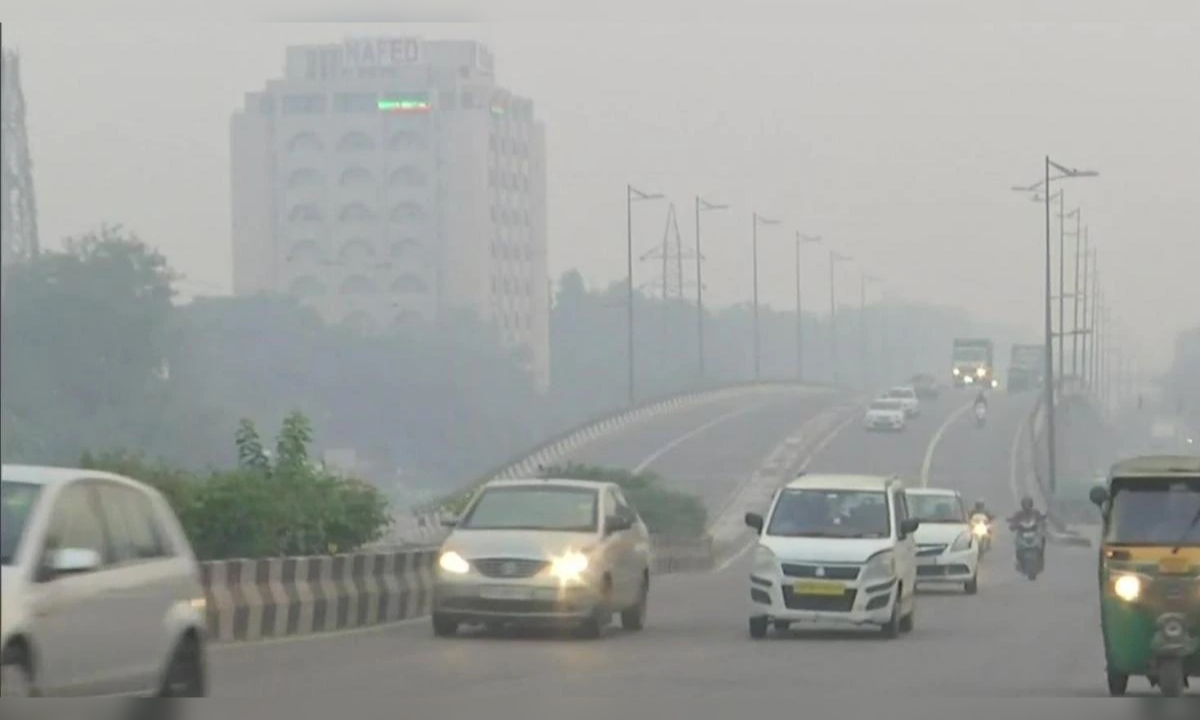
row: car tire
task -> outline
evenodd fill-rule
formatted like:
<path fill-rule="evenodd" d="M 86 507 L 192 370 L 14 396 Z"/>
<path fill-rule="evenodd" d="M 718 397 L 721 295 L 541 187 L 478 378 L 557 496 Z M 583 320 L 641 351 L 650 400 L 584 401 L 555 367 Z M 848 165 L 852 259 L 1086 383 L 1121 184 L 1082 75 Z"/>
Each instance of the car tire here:
<path fill-rule="evenodd" d="M 438 613 L 432 613 L 432 624 L 433 632 L 436 637 L 453 637 L 457 633 L 459 625 L 458 621 L 445 615 Z"/>
<path fill-rule="evenodd" d="M 977 575 L 964 584 L 964 590 L 967 595 L 976 595 L 978 592 L 978 577 Z"/>
<path fill-rule="evenodd" d="M 1107 685 L 1110 696 L 1115 697 L 1125 697 L 1128 688 L 1129 678 L 1127 674 L 1118 673 L 1111 671 L 1107 671 Z"/>
<path fill-rule="evenodd" d="M 207 696 L 205 660 L 201 643 L 193 635 L 187 635 L 179 641 L 166 668 L 158 695 L 163 698 L 200 698 Z"/>
<path fill-rule="evenodd" d="M 880 630 L 882 635 L 886 639 L 895 639 L 899 637 L 901 633 L 901 617 L 900 600 L 899 597 L 893 604 L 891 616 L 888 622 L 881 626 Z"/>
<path fill-rule="evenodd" d="M 767 635 L 769 624 L 767 617 L 750 617 L 748 622 L 750 638 L 757 640 L 764 639 Z"/>
<path fill-rule="evenodd" d="M 38 693 L 34 681 L 31 658 L 25 648 L 19 645 L 10 645 L 4 649 L 0 665 L 0 697 L 37 697 Z"/>
<path fill-rule="evenodd" d="M 640 631 L 644 629 L 647 612 L 649 588 L 649 576 L 645 573 L 637 602 L 632 606 L 621 612 L 621 621 L 623 629 L 630 631 Z"/>

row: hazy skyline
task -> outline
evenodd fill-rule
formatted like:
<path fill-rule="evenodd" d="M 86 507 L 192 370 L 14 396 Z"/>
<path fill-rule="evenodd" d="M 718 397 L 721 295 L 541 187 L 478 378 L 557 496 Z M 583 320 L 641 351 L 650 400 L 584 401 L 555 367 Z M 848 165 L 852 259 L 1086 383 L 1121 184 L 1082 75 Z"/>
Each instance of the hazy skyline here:
<path fill-rule="evenodd" d="M 691 243 L 693 194 L 733 207 L 704 217 L 706 284 L 713 303 L 745 301 L 750 295 L 750 217 L 755 209 L 784 223 L 759 232 L 764 300 L 787 309 L 793 305 L 792 239 L 796 231 L 823 235 L 860 261 L 839 273 L 839 296 L 857 303 L 859 269 L 887 279 L 889 291 L 906 298 L 961 306 L 982 320 L 1019 324 L 1035 338 L 1040 328 L 1044 210 L 1008 188 L 1039 180 L 1043 153 L 1067 165 L 1098 169 L 1100 178 L 1065 183 L 1067 210 L 1082 206 L 1109 300 L 1144 362 L 1165 363 L 1176 331 L 1200 319 L 1200 224 L 1190 206 L 1200 194 L 1200 35 L 1191 24 L 1133 25 L 656 24 L 336 25 L 62 25 L 5 23 L 5 46 L 20 50 L 43 244 L 106 222 L 121 222 L 164 251 L 195 293 L 226 291 L 230 284 L 229 119 L 246 93 L 281 74 L 287 44 L 337 41 L 349 34 L 479 38 L 494 46 L 499 82 L 533 98 L 547 129 L 551 273 L 579 266 L 592 284 L 624 278 L 624 183 L 667 194 L 677 203 L 684 240 Z M 806 248 L 806 308 L 828 311 L 828 255 Z M 667 207 L 664 203 L 635 206 L 638 253 L 661 241 Z M 642 263 L 637 282 L 649 280 L 656 268 Z"/>

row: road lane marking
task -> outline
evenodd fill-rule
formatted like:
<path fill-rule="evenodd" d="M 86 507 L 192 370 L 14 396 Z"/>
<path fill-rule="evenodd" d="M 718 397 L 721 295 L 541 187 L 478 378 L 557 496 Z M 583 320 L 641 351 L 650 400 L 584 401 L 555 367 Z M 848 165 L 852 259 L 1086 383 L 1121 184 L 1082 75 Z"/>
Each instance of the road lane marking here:
<path fill-rule="evenodd" d="M 859 415 L 852 414 L 846 420 L 836 427 L 819 442 L 795 471 L 796 474 L 803 473 L 814 460 L 845 428 L 859 420 Z M 718 574 L 725 571 L 757 545 L 757 536 L 752 538 L 739 550 L 713 570 L 711 574 Z"/>
<path fill-rule="evenodd" d="M 735 410 L 724 414 L 678 437 L 659 448 L 640 463 L 633 470 L 633 474 L 641 473 L 648 467 L 681 444 L 714 427 L 727 421 L 762 408 L 765 404 L 755 404 L 748 407 Z"/>
<path fill-rule="evenodd" d="M 921 481 L 922 487 L 928 487 L 932 465 L 936 450 L 946 432 L 953 423 L 962 415 L 973 407 L 973 401 L 964 405 L 951 413 L 938 429 L 928 445 L 921 469 Z"/>

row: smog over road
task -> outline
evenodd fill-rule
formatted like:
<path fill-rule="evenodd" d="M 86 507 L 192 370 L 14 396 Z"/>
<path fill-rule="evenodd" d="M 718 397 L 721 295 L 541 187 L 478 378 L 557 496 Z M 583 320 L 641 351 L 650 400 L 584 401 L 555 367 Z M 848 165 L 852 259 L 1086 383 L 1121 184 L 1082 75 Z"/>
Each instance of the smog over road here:
<path fill-rule="evenodd" d="M 703 716 L 793 714 L 938 716 L 932 701 L 973 698 L 982 716 L 1022 698 L 1062 717 L 1120 717 L 1111 697 L 1196 696 L 1200 672 L 1200 98 L 1200 7 L 1193 3 L 1015 2 L 1002 13 L 943 2 L 826 4 L 736 10 L 665 2 L 594 9 L 407 8 L 405 19 L 455 18 L 455 22 L 339 22 L 346 14 L 394 20 L 394 10 L 302 3 L 226 20 L 74 15 L 5 21 L 3 37 L 3 315 L 0 456 L 3 460 L 3 696 L 204 695 L 305 704 L 272 711 L 298 717 L 332 696 L 379 717 Z"/>

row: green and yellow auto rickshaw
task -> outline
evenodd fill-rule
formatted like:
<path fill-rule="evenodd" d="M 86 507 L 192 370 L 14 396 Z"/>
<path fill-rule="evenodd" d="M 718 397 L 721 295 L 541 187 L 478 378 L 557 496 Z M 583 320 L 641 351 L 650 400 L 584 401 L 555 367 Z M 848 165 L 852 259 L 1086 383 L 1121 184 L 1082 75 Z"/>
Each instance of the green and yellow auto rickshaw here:
<path fill-rule="evenodd" d="M 1145 677 L 1167 697 L 1181 696 L 1190 678 L 1200 677 L 1200 457 L 1172 456 L 1147 456 L 1117 462 L 1110 470 L 1107 485 L 1092 488 L 1091 498 L 1104 515 L 1099 567 L 1101 610 L 1109 692 L 1114 696 L 1124 696 L 1131 676 Z"/>

